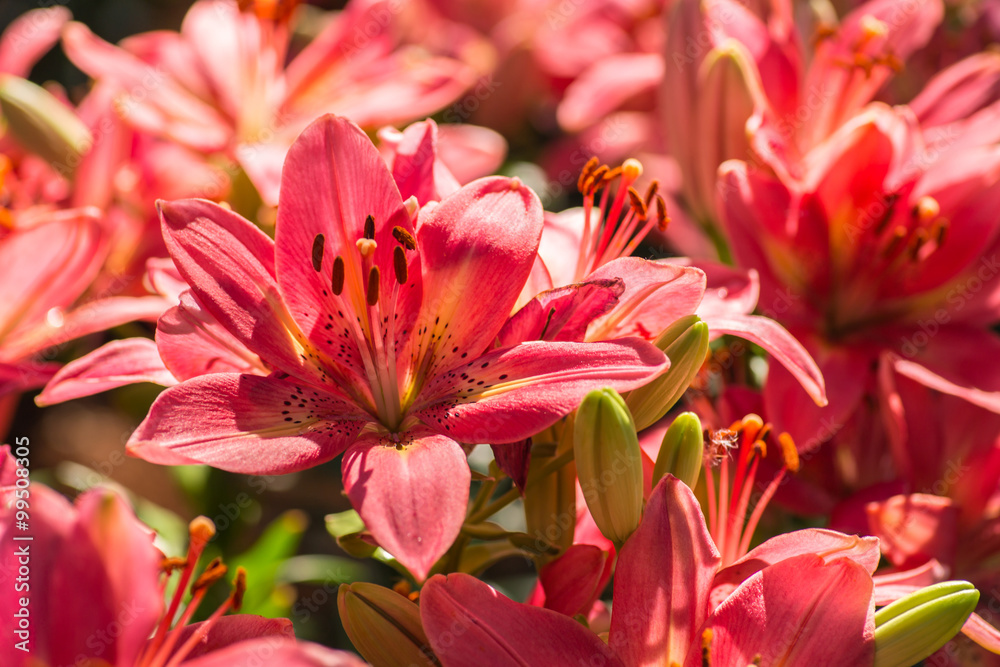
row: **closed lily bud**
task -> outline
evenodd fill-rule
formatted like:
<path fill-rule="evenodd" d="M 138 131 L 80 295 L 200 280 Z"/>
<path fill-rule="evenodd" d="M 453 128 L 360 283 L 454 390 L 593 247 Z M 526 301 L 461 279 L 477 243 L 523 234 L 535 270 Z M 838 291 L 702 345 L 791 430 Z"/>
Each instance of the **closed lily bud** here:
<path fill-rule="evenodd" d="M 578 476 L 585 500 L 596 524 L 603 534 L 619 546 L 635 531 L 641 519 L 643 499 L 643 481 L 642 458 L 634 423 L 624 400 L 614 389 L 606 388 L 590 392 L 584 399 L 577 411 L 574 427 L 574 451 Z"/>
<path fill-rule="evenodd" d="M 439 664 L 434 655 L 422 626 L 418 606 L 408 598 L 393 590 L 367 582 L 340 585 L 338 596 L 338 608 L 344 629 L 358 651 L 366 660 L 375 665 L 434 665 Z"/>
<path fill-rule="evenodd" d="M 915 664 L 934 653 L 958 633 L 978 603 L 979 593 L 970 582 L 963 581 L 949 581 L 922 588 L 877 611 L 875 615 L 876 628 L 874 636 L 876 650 L 874 663 L 875 667 L 906 667 Z"/>
<path fill-rule="evenodd" d="M 666 354 L 670 361 L 670 369 L 650 383 L 630 392 L 625 400 L 634 419 L 637 430 L 645 429 L 663 417 L 683 394 L 705 360 L 709 343 L 709 331 L 707 326 L 697 315 L 690 315 L 676 321 L 661 333 L 653 343 Z"/>
<path fill-rule="evenodd" d="M 573 544 L 576 520 L 576 468 L 572 460 L 548 473 L 547 466 L 564 454 L 568 454 L 572 447 L 572 425 L 568 422 L 559 444 L 553 451 L 545 447 L 533 447 L 530 456 L 529 472 L 523 498 L 528 540 L 514 543 L 535 555 L 536 564 L 540 567 Z"/>
<path fill-rule="evenodd" d="M 0 75 L 0 109 L 10 131 L 21 146 L 47 161 L 64 176 L 70 176 L 93 142 L 88 129 L 72 110 L 43 88 L 27 80 L 11 75 Z"/>
<path fill-rule="evenodd" d="M 690 488 L 694 488 L 699 478 L 703 463 L 704 445 L 702 426 L 699 418 L 694 412 L 685 412 L 675 418 L 663 438 L 653 470 L 652 485 L 654 489 L 663 476 L 668 473 L 681 480 Z"/>

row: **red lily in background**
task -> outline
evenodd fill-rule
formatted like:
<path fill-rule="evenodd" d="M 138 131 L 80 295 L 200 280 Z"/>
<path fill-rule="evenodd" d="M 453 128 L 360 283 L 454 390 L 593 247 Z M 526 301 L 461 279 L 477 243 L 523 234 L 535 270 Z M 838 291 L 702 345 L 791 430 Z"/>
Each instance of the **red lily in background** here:
<path fill-rule="evenodd" d="M 288 147 L 305 126 L 322 113 L 337 112 L 370 129 L 428 115 L 451 102 L 475 82 L 478 70 L 467 62 L 476 52 L 470 33 L 436 17 L 425 8 L 410 6 L 403 13 L 386 2 L 355 2 L 335 17 L 323 31 L 286 66 L 292 14 L 297 3 L 238 2 L 227 0 L 202 0 L 191 6 L 179 33 L 161 31 L 131 36 L 117 48 L 97 38 L 83 24 L 71 23 L 64 29 L 64 48 L 74 64 L 99 81 L 112 81 L 123 91 L 118 103 L 129 123 L 142 130 L 206 154 L 222 154 L 240 164 L 267 205 L 276 204 L 282 163 Z M 441 44 L 427 42 L 424 50 L 413 48 L 406 34 L 405 19 L 420 23 L 420 31 L 441 36 Z"/>
<path fill-rule="evenodd" d="M 364 663 L 349 654 L 295 641 L 290 621 L 249 615 L 222 616 L 226 611 L 238 606 L 244 583 L 240 573 L 237 589 L 207 621 L 187 625 L 210 585 L 225 575 L 225 567 L 212 563 L 196 578 L 192 577 L 200 555 L 215 528 L 204 517 L 191 523 L 191 543 L 186 558 L 166 559 L 153 544 L 151 531 L 137 519 L 125 501 L 111 490 L 96 489 L 81 494 L 73 505 L 50 488 L 34 483 L 26 487 L 16 482 L 28 478 L 15 462 L 9 446 L 0 447 L 0 577 L 9 584 L 0 596 L 0 608 L 10 620 L 1 627 L 3 664 L 11 667 L 77 664 L 94 660 L 115 667 L 150 667 L 157 665 L 200 667 L 220 667 L 266 654 L 284 664 L 300 667 L 360 666 Z M 25 552 L 30 554 L 30 585 L 18 590 L 14 585 Z M 181 580 L 168 608 L 162 594 L 173 570 L 181 569 Z M 30 527 L 26 532 L 17 518 L 22 507 L 29 507 Z M 175 618 L 189 583 L 193 597 L 174 624 Z M 24 610 L 28 613 L 28 625 L 17 622 Z M 31 536 L 31 541 L 15 541 L 18 536 Z"/>
<path fill-rule="evenodd" d="M 164 236 L 178 269 L 206 311 L 273 371 L 269 377 L 219 372 L 187 380 L 161 394 L 127 446 L 133 454 L 154 462 L 170 464 L 203 463 L 242 473 L 284 473 L 311 467 L 347 451 L 343 465 L 345 490 L 378 542 L 422 579 L 456 537 L 465 515 L 470 474 L 460 442 L 499 444 L 524 440 L 572 410 L 589 390 L 610 384 L 624 390 L 638 387 L 667 369 L 668 361 L 653 345 L 634 339 L 597 343 L 528 343 L 491 351 L 533 264 L 542 225 L 541 208 L 535 195 L 517 180 L 494 178 L 477 180 L 420 212 L 416 230 L 384 163 L 363 131 L 344 119 L 324 116 L 303 133 L 290 151 L 284 171 L 275 242 L 236 214 L 209 202 L 193 200 L 162 204 Z"/>
<path fill-rule="evenodd" d="M 561 613 L 511 602 L 475 578 L 460 574 L 431 577 L 421 592 L 420 618 L 432 647 L 444 665 L 476 665 L 535 664 L 547 659 L 569 663 L 600 656 L 610 665 L 702 665 L 705 658 L 711 665 L 749 664 L 759 655 L 762 664 L 792 663 L 824 665 L 871 664 L 874 654 L 873 586 L 871 574 L 878 562 L 877 541 L 818 530 L 800 531 L 766 543 L 729 567 L 720 569 L 720 556 L 711 539 L 697 500 L 685 484 L 668 475 L 654 489 L 638 529 L 624 544 L 619 557 L 610 628 L 606 645 L 591 631 Z M 830 653 L 830 646 L 842 647 L 840 653 Z"/>
<path fill-rule="evenodd" d="M 988 327 L 996 318 L 997 269 L 994 258 L 1000 229 L 993 213 L 1000 201 L 1000 155 L 995 146 L 980 145 L 977 136 L 934 148 L 925 145 L 914 118 L 905 108 L 892 110 L 876 104 L 852 120 L 805 157 L 806 175 L 797 185 L 731 160 L 721 170 L 726 195 L 720 201 L 738 263 L 759 270 L 763 303 L 781 312 L 781 320 L 812 350 L 829 382 L 830 408 L 824 412 L 795 397 L 787 374 L 772 368 L 763 394 L 770 419 L 791 433 L 797 443 L 810 450 L 836 433 L 851 457 L 840 459 L 842 477 L 851 484 L 865 484 L 862 474 L 875 469 L 860 463 L 885 436 L 850 425 L 870 421 L 866 392 L 880 395 L 873 369 L 884 365 L 900 374 L 994 412 L 1000 412 L 1000 368 L 996 367 L 1000 340 Z"/>

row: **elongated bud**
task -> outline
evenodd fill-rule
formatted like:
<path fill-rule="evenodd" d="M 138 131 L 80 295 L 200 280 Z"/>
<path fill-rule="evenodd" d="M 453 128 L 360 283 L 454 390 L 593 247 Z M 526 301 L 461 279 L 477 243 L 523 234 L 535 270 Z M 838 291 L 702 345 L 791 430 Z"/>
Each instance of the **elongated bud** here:
<path fill-rule="evenodd" d="M 685 412 L 675 418 L 663 438 L 653 471 L 652 485 L 654 489 L 660 479 L 668 473 L 681 480 L 690 488 L 694 488 L 699 478 L 703 463 L 704 445 L 702 426 L 699 418 L 694 412 Z"/>
<path fill-rule="evenodd" d="M 64 176 L 70 177 L 78 164 L 82 155 L 89 151 L 92 141 L 90 132 L 81 120 L 67 107 L 45 89 L 31 82 L 12 75 L 0 75 L 0 109 L 11 133 L 22 147 L 47 161 Z"/>
<path fill-rule="evenodd" d="M 948 581 L 923 588 L 908 595 L 875 612 L 876 629 L 874 635 L 876 651 L 874 663 L 875 667 L 906 667 L 916 664 L 939 649 L 958 633 L 978 603 L 979 593 L 970 582 L 963 581 Z"/>
<path fill-rule="evenodd" d="M 511 542 L 535 555 L 536 565 L 540 567 L 573 545 L 576 520 L 576 468 L 572 458 L 552 472 L 545 472 L 545 467 L 564 454 L 569 456 L 573 446 L 571 421 L 567 420 L 566 427 L 559 444 L 552 453 L 551 448 L 534 446 L 531 451 L 528 477 L 523 498 L 527 532 L 532 540 L 530 544 Z"/>
<path fill-rule="evenodd" d="M 419 607 L 406 597 L 393 590 L 367 582 L 340 585 L 338 596 L 338 608 L 344 629 L 360 654 L 369 662 L 376 665 L 435 665 L 440 664 L 434 656 L 420 620 Z"/>
<path fill-rule="evenodd" d="M 650 383 L 629 393 L 626 399 L 626 403 L 634 419 L 637 430 L 645 429 L 663 417 L 683 394 L 705 360 L 709 343 L 709 333 L 707 325 L 694 314 L 678 320 L 665 329 L 653 343 L 668 356 L 671 364 L 669 370 Z"/>
<path fill-rule="evenodd" d="M 620 546 L 638 526 L 642 515 L 643 489 L 642 457 L 634 424 L 625 402 L 614 389 L 607 388 L 589 392 L 578 409 L 574 429 L 574 450 L 578 476 L 585 500 L 597 526 L 605 536 Z"/>

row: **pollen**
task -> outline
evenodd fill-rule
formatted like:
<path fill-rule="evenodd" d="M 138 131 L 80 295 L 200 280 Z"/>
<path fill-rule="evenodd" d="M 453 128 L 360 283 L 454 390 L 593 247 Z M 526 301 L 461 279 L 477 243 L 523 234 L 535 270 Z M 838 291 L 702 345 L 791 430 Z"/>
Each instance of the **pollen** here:
<path fill-rule="evenodd" d="M 345 279 L 345 264 L 343 258 L 338 255 L 334 261 L 332 273 L 331 287 L 334 294 L 339 296 L 343 291 Z"/>
<path fill-rule="evenodd" d="M 800 466 L 800 462 L 797 449 L 791 436 L 787 432 L 782 432 L 778 437 L 778 441 L 781 448 L 782 457 L 784 462 L 784 466 L 792 473 L 797 473 Z"/>
<path fill-rule="evenodd" d="M 323 234 L 317 234 L 314 240 L 312 248 L 312 264 L 315 271 L 319 272 L 322 267 L 322 262 L 325 243 L 325 238 Z"/>
<path fill-rule="evenodd" d="M 408 275 L 407 272 L 407 264 L 405 254 L 405 252 L 401 246 L 397 246 L 394 248 L 393 259 L 393 264 L 395 276 L 398 284 L 403 285 L 406 283 Z"/>
<path fill-rule="evenodd" d="M 395 226 L 392 231 L 392 234 L 395 240 L 404 248 L 408 250 L 414 250 L 416 247 L 416 240 L 406 229 L 400 226 Z"/>
<path fill-rule="evenodd" d="M 372 266 L 369 272 L 366 293 L 366 300 L 369 306 L 373 306 L 377 304 L 379 299 L 379 290 L 380 272 L 378 267 Z"/>

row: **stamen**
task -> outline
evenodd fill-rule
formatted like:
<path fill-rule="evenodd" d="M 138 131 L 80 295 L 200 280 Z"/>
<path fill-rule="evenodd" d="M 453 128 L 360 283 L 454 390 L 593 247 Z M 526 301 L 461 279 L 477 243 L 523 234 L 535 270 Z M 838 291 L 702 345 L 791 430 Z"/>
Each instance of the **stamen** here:
<path fill-rule="evenodd" d="M 577 185 L 580 193 L 586 195 L 587 193 L 587 184 L 592 171 L 596 169 L 598 165 L 598 159 L 596 156 L 592 156 L 583 167 L 579 176 Z"/>
<path fill-rule="evenodd" d="M 782 457 L 784 462 L 784 466 L 792 473 L 798 473 L 800 462 L 796 446 L 790 434 L 783 432 L 778 437 L 778 441 L 781 448 Z"/>
<path fill-rule="evenodd" d="M 377 243 L 372 239 L 366 238 L 356 240 L 356 246 L 359 252 L 364 259 L 370 258 L 375 252 L 377 248 Z"/>
<path fill-rule="evenodd" d="M 319 272 L 322 267 L 322 262 L 325 243 L 325 238 L 323 234 L 317 234 L 314 240 L 312 251 L 312 264 L 315 271 Z"/>
<path fill-rule="evenodd" d="M 868 14 L 863 16 L 860 22 L 860 26 L 863 37 L 866 41 L 878 36 L 885 37 L 888 33 L 888 27 L 884 22 L 872 15 Z"/>
<path fill-rule="evenodd" d="M 370 213 L 365 220 L 364 231 L 364 239 L 374 240 L 375 236 L 375 222 L 373 217 Z"/>
<path fill-rule="evenodd" d="M 899 193 L 889 193 L 886 197 L 886 204 L 884 213 L 874 227 L 874 231 L 875 235 L 879 235 L 883 232 L 890 221 L 892 219 L 896 203 L 899 198 Z"/>
<path fill-rule="evenodd" d="M 646 192 L 644 199 L 647 208 L 652 204 L 653 198 L 657 195 L 659 187 L 658 180 L 654 180 L 650 184 Z"/>
<path fill-rule="evenodd" d="M 343 290 L 345 279 L 345 264 L 343 258 L 339 255 L 335 258 L 333 266 L 331 286 L 334 294 L 339 296 Z"/>
<path fill-rule="evenodd" d="M 247 586 L 246 583 L 246 570 L 242 567 L 238 567 L 236 577 L 233 583 L 234 585 L 234 589 L 231 595 L 232 605 L 232 609 L 235 611 L 239 611 L 242 607 L 242 603 Z"/>
<path fill-rule="evenodd" d="M 630 186 L 627 191 L 630 201 L 632 207 L 641 221 L 645 221 L 647 218 L 647 208 L 645 203 L 636 190 Z"/>
<path fill-rule="evenodd" d="M 404 285 L 407 280 L 407 266 L 405 252 L 401 246 L 397 246 L 394 248 L 393 259 L 394 269 L 396 280 L 399 285 Z"/>
<path fill-rule="evenodd" d="M 928 240 L 928 233 L 923 229 L 917 229 L 911 238 L 909 244 L 909 256 L 912 261 L 917 261 L 921 250 Z"/>
<path fill-rule="evenodd" d="M 221 558 L 216 557 L 208 564 L 203 572 L 191 586 L 192 595 L 202 589 L 209 587 L 219 580 L 224 577 L 228 569 L 222 562 Z"/>
<path fill-rule="evenodd" d="M 407 250 L 414 250 L 416 247 L 416 240 L 407 230 L 400 226 L 395 226 L 392 231 L 393 236 L 396 241 Z"/>
<path fill-rule="evenodd" d="M 369 306 L 373 306 L 378 303 L 379 295 L 379 286 L 380 274 L 378 266 L 374 266 L 369 270 L 366 293 L 366 299 Z"/>
<path fill-rule="evenodd" d="M 169 576 L 173 572 L 181 569 L 187 565 L 187 558 L 175 557 L 167 557 L 162 560 L 160 566 L 164 573 Z"/>
<path fill-rule="evenodd" d="M 889 258 L 894 255 L 902 245 L 906 236 L 906 230 L 903 226 L 898 226 L 892 230 L 892 235 L 883 252 L 883 257 Z"/>
<path fill-rule="evenodd" d="M 932 229 L 931 234 L 935 240 L 937 247 L 941 247 L 947 237 L 947 233 L 950 226 L 950 223 L 947 219 L 941 218 L 935 222 L 935 225 Z"/>
<path fill-rule="evenodd" d="M 664 198 L 657 193 L 655 197 L 656 201 L 657 216 L 658 224 L 658 229 L 662 232 L 666 230 L 670 222 L 670 218 L 667 211 L 667 206 Z"/>
<path fill-rule="evenodd" d="M 404 207 L 407 213 L 412 221 L 414 215 L 418 212 L 419 208 L 419 203 L 416 196 L 412 195 L 404 201 Z"/>

